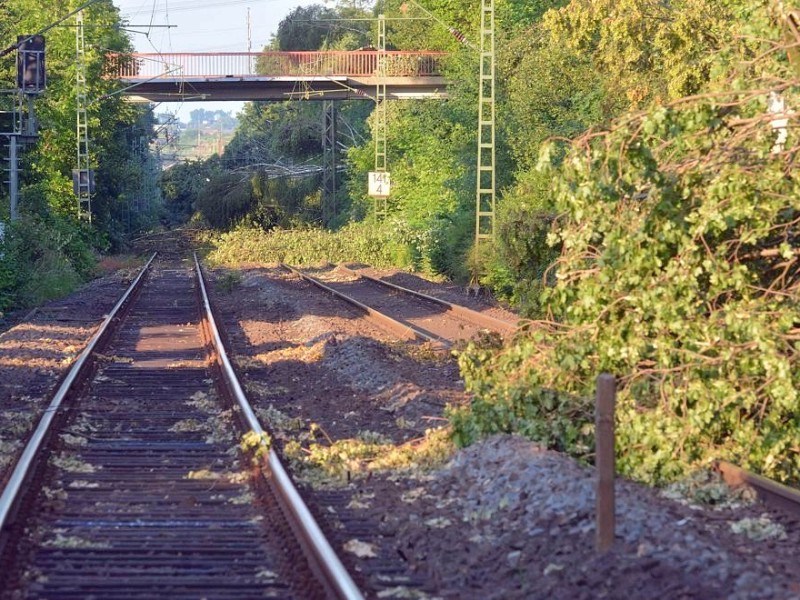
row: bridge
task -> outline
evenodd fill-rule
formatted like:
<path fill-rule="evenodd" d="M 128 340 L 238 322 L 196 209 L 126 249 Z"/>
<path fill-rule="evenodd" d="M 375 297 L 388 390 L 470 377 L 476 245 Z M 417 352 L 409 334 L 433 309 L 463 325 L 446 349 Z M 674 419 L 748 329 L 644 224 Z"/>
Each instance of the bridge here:
<path fill-rule="evenodd" d="M 119 81 L 124 86 L 123 93 L 135 101 L 150 102 L 231 100 L 235 101 L 304 99 L 313 100 L 374 99 L 377 84 L 385 84 L 385 97 L 389 100 L 446 98 L 446 82 L 441 73 L 442 52 L 357 50 L 353 51 L 334 51 L 234 53 L 138 53 L 109 55 L 106 75 Z M 383 65 L 384 77 L 378 78 L 378 67 Z"/>

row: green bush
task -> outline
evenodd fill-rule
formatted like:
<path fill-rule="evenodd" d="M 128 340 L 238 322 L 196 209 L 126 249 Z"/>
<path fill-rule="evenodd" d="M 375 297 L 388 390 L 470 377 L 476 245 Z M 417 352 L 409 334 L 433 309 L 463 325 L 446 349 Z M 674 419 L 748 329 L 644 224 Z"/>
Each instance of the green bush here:
<path fill-rule="evenodd" d="M 505 193 L 498 209 L 497 221 L 498 239 L 497 252 L 488 259 L 481 282 L 493 290 L 496 296 L 516 306 L 523 316 L 533 318 L 541 317 L 544 310 L 540 302 L 541 295 L 547 284 L 553 284 L 552 272 L 548 270 L 558 255 L 559 249 L 548 244 L 548 236 L 556 216 L 551 178 L 548 174 L 535 171 L 527 171 L 522 174 L 517 184 Z"/>
<path fill-rule="evenodd" d="M 207 240 L 213 248 L 207 256 L 212 263 L 222 265 L 237 265 L 244 262 L 271 263 L 283 262 L 298 266 L 317 264 L 322 261 L 334 263 L 347 262 L 363 262 L 378 267 L 395 267 L 409 268 L 413 266 L 407 231 L 399 222 L 389 221 L 380 224 L 365 222 L 348 225 L 337 232 L 315 229 L 276 230 L 268 231 L 258 228 L 240 227 L 229 232 L 212 236 Z"/>
<path fill-rule="evenodd" d="M 518 431 L 584 458 L 589 458 L 593 392 L 596 376 L 603 371 L 619 376 L 618 416 L 619 468 L 626 475 L 655 483 L 670 480 L 716 458 L 726 458 L 781 480 L 800 481 L 800 302 L 800 238 L 797 234 L 800 182 L 790 175 L 800 139 L 790 126 L 785 147 L 778 150 L 764 92 L 774 81 L 795 81 L 784 59 L 774 53 L 736 69 L 709 94 L 626 118 L 606 133 L 593 132 L 576 141 L 560 167 L 544 167 L 551 180 L 558 218 L 549 234 L 549 243 L 562 249 L 554 268 L 554 283 L 541 294 L 542 316 L 505 348 L 492 350 L 474 344 L 459 358 L 468 388 L 475 396 L 471 408 L 453 410 L 456 437 L 462 444 L 491 431 Z M 800 106 L 795 86 L 782 91 L 788 106 Z"/>
<path fill-rule="evenodd" d="M 8 227 L 0 261 L 0 310 L 28 307 L 63 296 L 71 292 L 79 285 L 93 276 L 96 259 L 89 240 L 90 233 L 86 226 L 57 217 L 44 218 L 24 213 L 21 219 Z"/>
<path fill-rule="evenodd" d="M 18 269 L 15 255 L 11 251 L 11 246 L 9 234 L 7 232 L 5 240 L 0 245 L 0 314 L 14 307 L 17 301 L 17 291 L 19 286 Z"/>

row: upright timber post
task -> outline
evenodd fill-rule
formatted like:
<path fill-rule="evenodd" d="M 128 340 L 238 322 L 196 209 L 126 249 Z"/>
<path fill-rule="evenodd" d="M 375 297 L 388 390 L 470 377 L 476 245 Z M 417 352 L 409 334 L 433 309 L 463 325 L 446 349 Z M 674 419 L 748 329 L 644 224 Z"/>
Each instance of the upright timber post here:
<path fill-rule="evenodd" d="M 387 171 L 387 136 L 386 97 L 386 26 L 384 14 L 379 14 L 378 19 L 378 50 L 376 79 L 375 136 L 375 172 L 380 173 Z M 376 216 L 380 217 L 388 215 L 388 197 L 376 197 Z"/>
<path fill-rule="evenodd" d="M 597 476 L 596 515 L 596 551 L 600 553 L 607 552 L 613 545 L 615 533 L 615 417 L 616 391 L 616 378 L 606 372 L 597 377 L 595 428 L 596 447 L 595 452 L 595 464 Z"/>
<path fill-rule="evenodd" d="M 476 195 L 476 221 L 475 242 L 476 248 L 484 241 L 494 242 L 495 237 L 496 172 L 495 137 L 495 24 L 494 0 L 482 0 L 480 34 L 480 64 L 478 126 L 477 178 Z"/>
<path fill-rule="evenodd" d="M 77 175 L 74 181 L 74 186 L 78 201 L 78 209 L 79 217 L 84 218 L 91 222 L 92 216 L 91 207 L 92 179 L 90 170 L 86 85 L 85 45 L 83 19 L 83 12 L 79 11 L 76 16 L 77 23 L 76 32 L 76 115 L 77 161 Z"/>
<path fill-rule="evenodd" d="M 337 164 L 336 148 L 337 128 L 336 102 L 332 100 L 323 100 L 323 196 L 322 201 L 323 223 L 327 227 L 336 216 L 336 202 L 337 180 L 336 172 Z"/>

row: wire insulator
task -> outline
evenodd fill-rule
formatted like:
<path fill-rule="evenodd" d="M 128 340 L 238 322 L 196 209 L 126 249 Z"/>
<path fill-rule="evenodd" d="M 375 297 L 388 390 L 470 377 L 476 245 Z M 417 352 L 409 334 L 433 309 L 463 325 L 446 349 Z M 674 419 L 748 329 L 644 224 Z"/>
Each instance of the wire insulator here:
<path fill-rule="evenodd" d="M 464 34 L 455 28 L 453 27 L 448 27 L 448 30 L 451 34 L 457 40 L 462 44 L 469 45 Z"/>

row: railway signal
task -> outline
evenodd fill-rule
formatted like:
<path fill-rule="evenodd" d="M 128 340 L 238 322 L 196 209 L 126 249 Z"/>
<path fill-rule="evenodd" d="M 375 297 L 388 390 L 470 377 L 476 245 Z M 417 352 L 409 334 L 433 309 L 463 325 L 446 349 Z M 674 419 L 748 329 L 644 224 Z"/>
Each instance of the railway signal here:
<path fill-rule="evenodd" d="M 31 36 L 18 36 L 17 67 L 17 89 L 26 94 L 39 94 L 44 91 L 46 84 L 45 57 L 45 39 L 43 35 L 33 35 Z"/>

